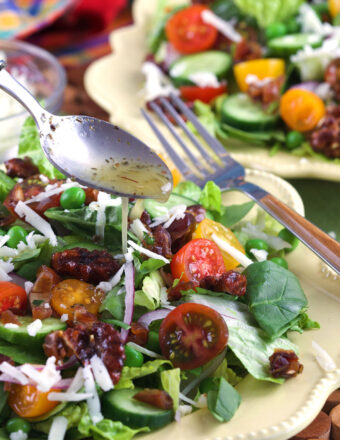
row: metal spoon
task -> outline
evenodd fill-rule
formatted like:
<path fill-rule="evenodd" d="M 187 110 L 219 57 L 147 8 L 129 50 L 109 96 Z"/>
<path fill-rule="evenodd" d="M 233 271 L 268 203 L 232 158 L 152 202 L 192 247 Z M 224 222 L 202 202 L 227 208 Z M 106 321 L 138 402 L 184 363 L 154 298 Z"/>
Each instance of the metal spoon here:
<path fill-rule="evenodd" d="M 33 117 L 39 130 L 42 149 L 50 162 L 65 175 L 72 178 L 85 185 L 124 197 L 167 199 L 172 189 L 172 179 L 171 172 L 160 158 L 148 147 L 134 136 L 115 126 L 104 121 L 86 116 L 57 116 L 45 110 L 25 87 L 15 80 L 12 75 L 5 70 L 6 63 L 0 59 L 0 87 L 23 105 Z"/>

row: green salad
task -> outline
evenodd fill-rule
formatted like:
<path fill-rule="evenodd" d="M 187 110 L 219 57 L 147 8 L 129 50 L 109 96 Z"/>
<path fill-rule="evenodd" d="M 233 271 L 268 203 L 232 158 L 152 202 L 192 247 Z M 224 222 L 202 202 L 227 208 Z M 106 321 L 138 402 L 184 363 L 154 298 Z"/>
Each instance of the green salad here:
<path fill-rule="evenodd" d="M 318 323 L 309 318 L 307 299 L 296 276 L 289 270 L 285 255 L 294 250 L 298 243 L 295 237 L 260 210 L 254 215 L 254 202 L 228 206 L 223 206 L 220 189 L 211 181 L 202 188 L 189 181 L 178 182 L 166 203 L 150 200 L 125 200 L 83 186 L 63 176 L 48 163 L 40 149 L 38 134 L 32 120 L 28 120 L 23 129 L 17 158 L 6 161 L 0 175 L 1 221 L 0 242 L 0 440 L 48 439 L 52 440 L 93 438 L 97 440 L 128 440 L 140 433 L 146 433 L 180 421 L 187 414 L 205 408 L 217 422 L 229 422 L 243 400 L 236 386 L 249 374 L 259 381 L 269 381 L 281 386 L 303 371 L 296 346 L 289 338 L 289 333 L 318 328 Z"/>
<path fill-rule="evenodd" d="M 150 101 L 160 104 L 160 98 L 167 98 L 172 93 L 179 95 L 194 110 L 205 127 L 228 147 L 239 147 L 243 145 L 268 146 L 269 155 L 274 155 L 279 151 L 285 151 L 298 157 L 314 157 L 324 161 L 338 162 L 340 157 L 339 129 L 340 123 L 339 91 L 340 47 L 340 8 L 334 0 L 309 2 L 301 0 L 230 0 L 192 1 L 158 0 L 154 16 L 149 25 L 147 34 L 148 54 L 142 67 L 145 78 L 145 99 L 151 111 Z"/>

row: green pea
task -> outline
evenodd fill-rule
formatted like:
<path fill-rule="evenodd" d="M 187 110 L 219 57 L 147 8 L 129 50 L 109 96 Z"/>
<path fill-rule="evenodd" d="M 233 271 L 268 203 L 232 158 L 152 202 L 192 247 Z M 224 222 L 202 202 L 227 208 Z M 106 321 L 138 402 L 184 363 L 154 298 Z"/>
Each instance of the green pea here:
<path fill-rule="evenodd" d="M 286 136 L 286 141 L 285 145 L 287 149 L 292 150 L 300 146 L 304 140 L 304 138 L 303 134 L 297 131 L 290 131 Z"/>
<path fill-rule="evenodd" d="M 6 243 L 7 246 L 11 248 L 16 248 L 22 240 L 25 244 L 26 242 L 26 237 L 28 233 L 25 229 L 20 226 L 14 226 L 9 229 L 8 233 L 9 237 L 8 241 Z"/>
<path fill-rule="evenodd" d="M 287 34 L 287 26 L 283 23 L 278 23 L 273 23 L 267 27 L 265 31 L 265 35 L 267 39 L 268 40 L 275 39 L 273 38 L 281 37 Z"/>
<path fill-rule="evenodd" d="M 84 190 L 82 188 L 78 187 L 71 187 L 64 191 L 61 196 L 60 201 L 60 205 L 65 209 L 76 209 L 82 207 L 84 203 L 86 198 L 86 194 Z"/>
<path fill-rule="evenodd" d="M 214 378 L 209 377 L 204 379 L 203 379 L 199 386 L 199 391 L 202 393 L 206 393 L 215 387 L 215 382 Z"/>
<path fill-rule="evenodd" d="M 264 250 L 268 252 L 269 248 L 269 246 L 267 242 L 261 239 L 251 239 L 247 241 L 245 247 L 247 252 L 250 253 L 250 250 L 253 249 Z"/>
<path fill-rule="evenodd" d="M 153 331 L 149 331 L 148 336 L 148 340 L 146 346 L 146 348 L 157 353 L 161 353 L 161 351 L 159 341 L 159 336 L 157 332 Z"/>
<path fill-rule="evenodd" d="M 269 260 L 276 264 L 286 269 L 288 269 L 288 265 L 287 261 L 283 258 L 279 257 L 274 257 Z"/>
<path fill-rule="evenodd" d="M 282 239 L 287 242 L 291 245 L 291 248 L 286 248 L 285 250 L 286 252 L 290 252 L 296 249 L 299 243 L 299 239 L 287 229 L 285 228 L 284 228 L 279 232 L 278 236 Z"/>
<path fill-rule="evenodd" d="M 14 417 L 16 418 L 12 418 L 7 422 L 6 426 L 6 430 L 10 433 L 16 432 L 20 430 L 27 434 L 31 431 L 31 426 L 29 422 L 25 420 L 18 417 Z"/>
<path fill-rule="evenodd" d="M 140 367 L 144 364 L 144 359 L 143 354 L 126 344 L 125 349 L 125 353 L 126 357 L 125 359 L 124 366 L 131 367 Z"/>
<path fill-rule="evenodd" d="M 286 23 L 287 29 L 287 33 L 290 34 L 299 33 L 301 28 L 300 24 L 299 23 L 296 18 L 297 17 L 291 17 Z"/>

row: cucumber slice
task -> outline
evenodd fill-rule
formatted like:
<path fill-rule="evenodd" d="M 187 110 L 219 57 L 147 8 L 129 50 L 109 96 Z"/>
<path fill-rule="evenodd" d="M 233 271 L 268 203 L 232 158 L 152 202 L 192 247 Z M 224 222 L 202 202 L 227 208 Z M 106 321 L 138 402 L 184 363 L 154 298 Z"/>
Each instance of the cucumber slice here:
<path fill-rule="evenodd" d="M 165 203 L 160 203 L 153 199 L 144 199 L 144 209 L 149 213 L 152 218 L 162 216 L 166 214 L 168 210 L 178 205 L 184 205 L 188 206 L 193 205 L 198 203 L 193 200 L 182 196 L 181 195 L 171 194 L 167 202 Z"/>
<path fill-rule="evenodd" d="M 264 112 L 260 104 L 256 103 L 246 94 L 239 93 L 227 97 L 223 102 L 221 108 L 221 115 L 222 121 L 234 127 L 246 130 L 257 131 L 262 131 L 275 126 L 278 120 L 278 115 L 268 114 Z"/>
<path fill-rule="evenodd" d="M 158 429 L 168 424 L 173 420 L 174 414 L 173 410 L 163 410 L 158 408 L 133 399 L 133 396 L 140 390 L 136 388 L 131 390 L 132 389 L 113 390 L 106 393 L 102 396 L 102 409 L 104 417 L 110 419 L 119 421 L 131 427 L 136 428 L 147 426 L 151 429 Z"/>
<path fill-rule="evenodd" d="M 177 87 L 184 85 L 193 85 L 194 83 L 189 79 L 190 75 L 200 72 L 207 72 L 215 74 L 218 79 L 223 79 L 226 75 L 232 63 L 232 59 L 229 54 L 219 51 L 206 51 L 206 52 L 184 56 L 177 59 L 170 67 L 170 76 Z"/>
<path fill-rule="evenodd" d="M 294 54 L 298 51 L 302 49 L 307 45 L 313 48 L 321 47 L 323 41 L 321 37 L 315 34 L 305 33 L 306 34 L 300 33 L 297 34 L 291 34 L 276 38 L 273 39 L 268 42 L 268 46 L 272 54 L 278 56 L 288 56 Z"/>
<path fill-rule="evenodd" d="M 37 332 L 35 336 L 30 336 L 27 331 L 27 326 L 33 322 L 33 318 L 28 316 L 21 317 L 17 316 L 18 320 L 20 321 L 22 325 L 16 328 L 7 328 L 2 324 L 0 324 L 0 338 L 13 343 L 20 345 L 25 345 L 37 347 L 41 347 L 42 343 L 43 343 L 46 336 L 50 333 L 57 330 L 63 330 L 66 328 L 66 324 L 55 318 L 49 318 L 42 320 L 42 326 Z"/>

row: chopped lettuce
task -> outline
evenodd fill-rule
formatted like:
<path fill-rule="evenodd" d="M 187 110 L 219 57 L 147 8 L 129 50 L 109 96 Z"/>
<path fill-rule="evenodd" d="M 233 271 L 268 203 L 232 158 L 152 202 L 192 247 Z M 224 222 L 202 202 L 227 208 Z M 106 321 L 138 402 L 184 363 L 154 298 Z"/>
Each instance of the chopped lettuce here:
<path fill-rule="evenodd" d="M 237 7 L 246 14 L 256 18 L 259 25 L 263 28 L 265 28 L 271 24 L 278 22 L 283 22 L 287 20 L 298 12 L 300 5 L 305 1 L 303 0 L 235 0 L 234 1 Z"/>
<path fill-rule="evenodd" d="M 173 193 L 176 194 L 189 198 L 198 203 L 199 202 L 202 191 L 200 187 L 196 184 L 194 182 L 188 181 L 182 181 L 174 188 Z"/>
<path fill-rule="evenodd" d="M 161 384 L 164 390 L 170 395 L 173 400 L 174 409 L 176 410 L 178 408 L 179 402 L 180 385 L 181 377 L 181 372 L 179 368 L 169 370 L 165 370 L 160 373 Z"/>
<path fill-rule="evenodd" d="M 6 175 L 4 171 L 0 170 L 0 202 L 3 202 L 8 194 L 15 184 L 15 181 L 10 177 Z"/>
<path fill-rule="evenodd" d="M 49 162 L 44 153 L 41 147 L 39 133 L 33 118 L 29 117 L 23 125 L 19 141 L 18 156 L 21 157 L 29 156 L 32 160 L 35 165 L 39 168 L 40 173 L 41 173 L 52 179 L 58 178 L 64 178 L 65 176 L 59 171 Z"/>
<path fill-rule="evenodd" d="M 79 404 L 73 403 L 69 404 L 56 414 L 54 411 L 52 416 L 47 418 L 47 419 L 40 422 L 34 423 L 34 429 L 48 434 L 55 415 L 65 417 L 68 421 L 68 429 L 73 427 L 77 427 L 83 415 L 83 414 L 87 412 L 87 405 L 83 403 Z"/>
<path fill-rule="evenodd" d="M 229 421 L 232 418 L 239 406 L 241 401 L 241 397 L 237 390 L 231 386 L 222 376 L 215 385 L 208 391 L 207 396 L 207 402 L 208 408 L 211 413 L 218 421 L 223 422 Z"/>
<path fill-rule="evenodd" d="M 205 208 L 210 211 L 216 211 L 221 214 L 222 204 L 221 194 L 221 190 L 214 182 L 210 181 L 205 184 L 199 199 L 199 203 Z"/>
<path fill-rule="evenodd" d="M 141 306 L 145 307 L 150 310 L 155 310 L 160 305 L 161 293 L 161 288 L 165 285 L 162 278 L 158 271 L 153 271 L 147 276 L 143 279 L 142 289 L 135 292 L 135 304 Z"/>
<path fill-rule="evenodd" d="M 167 360 L 161 359 L 156 359 L 158 360 L 149 361 L 145 363 L 140 367 L 130 367 L 124 366 L 122 372 L 120 379 L 118 383 L 115 387 L 115 389 L 128 388 L 134 388 L 132 380 L 152 374 L 157 372 L 162 366 L 167 365 L 172 366 L 171 362 Z"/>
<path fill-rule="evenodd" d="M 236 386 L 242 379 L 242 377 L 237 376 L 237 374 L 232 369 L 228 367 L 228 364 L 227 359 L 224 359 L 222 363 L 218 366 L 213 375 L 214 378 L 217 378 L 222 377 L 229 383 L 233 386 Z"/>

